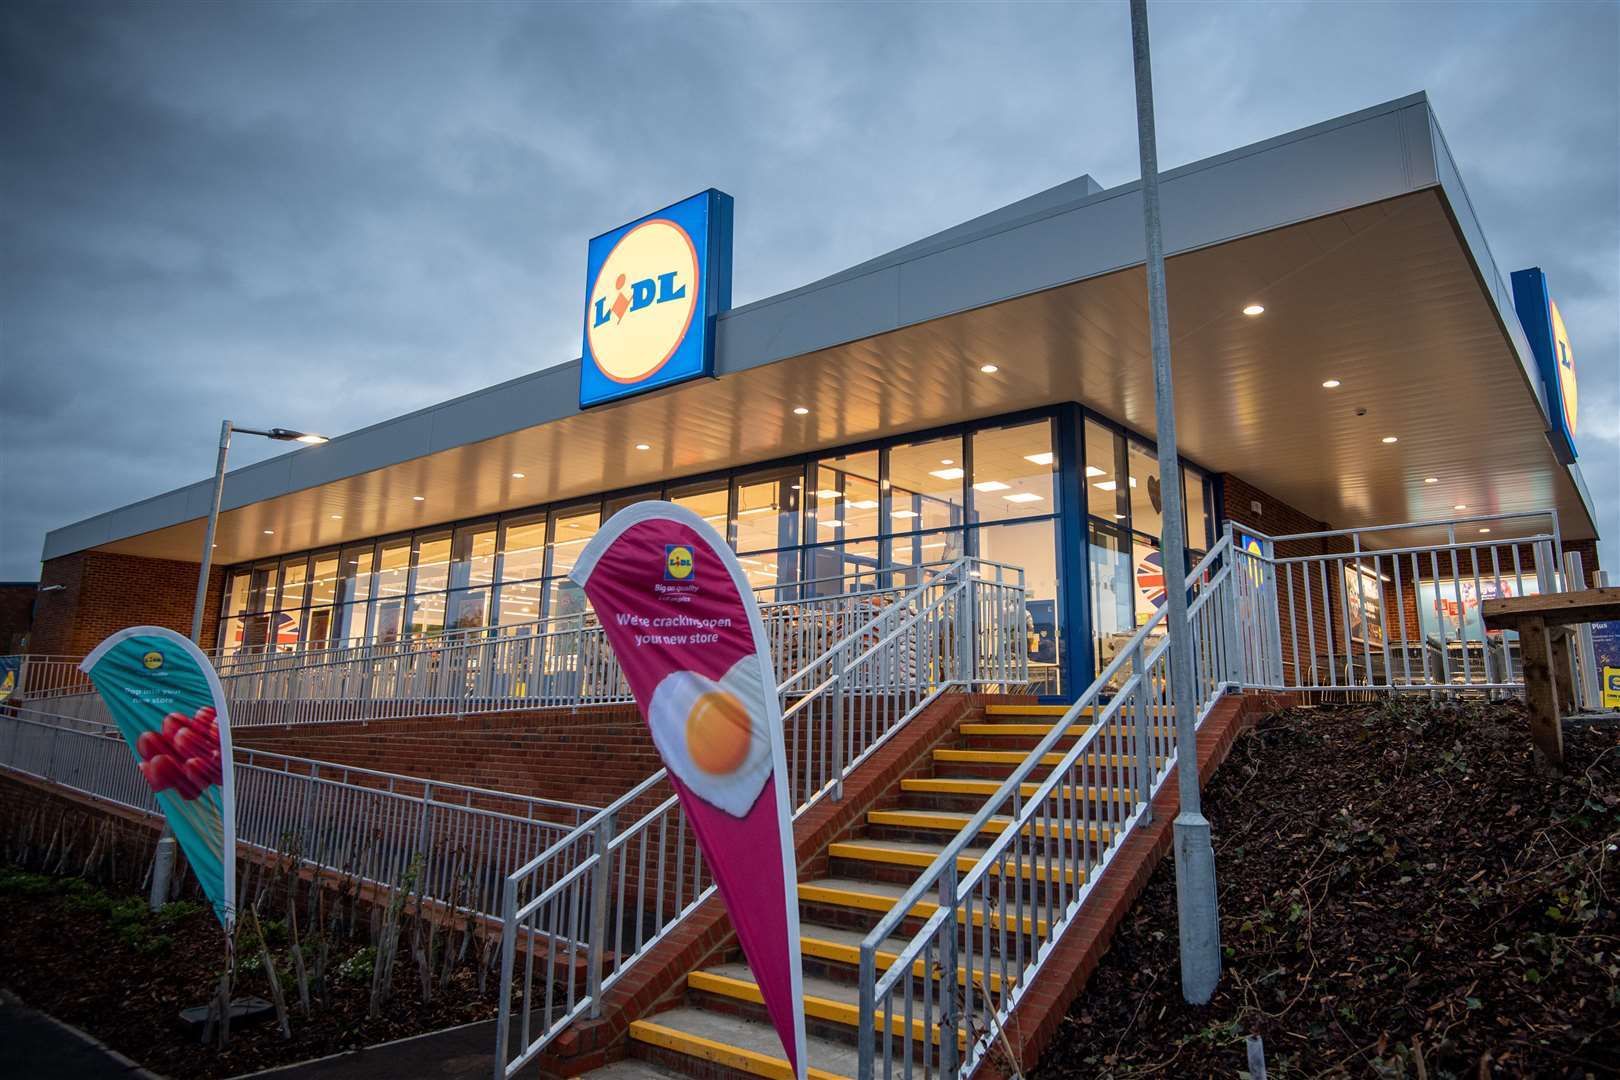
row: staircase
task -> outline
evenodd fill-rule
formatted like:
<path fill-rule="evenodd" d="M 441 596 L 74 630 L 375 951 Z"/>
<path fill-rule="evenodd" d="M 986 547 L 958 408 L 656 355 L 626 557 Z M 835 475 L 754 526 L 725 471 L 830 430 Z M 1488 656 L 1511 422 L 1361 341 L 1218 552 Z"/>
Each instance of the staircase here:
<path fill-rule="evenodd" d="M 862 939 L 1063 715 L 1063 706 L 990 704 L 961 722 L 954 736 L 935 748 L 920 774 L 905 777 L 879 800 L 853 835 L 832 842 L 812 866 L 825 866 L 825 873 L 800 873 L 799 898 L 804 997 L 811 1077 L 855 1077 L 857 1069 L 859 947 Z M 777 1034 L 768 1022 L 759 990 L 739 950 L 687 975 L 683 993 L 665 1009 L 629 1024 L 629 1059 L 586 1074 L 604 1080 L 674 1073 L 706 1079 L 721 1075 L 791 1078 Z M 1045 889 L 1051 870 L 1035 861 L 1015 864 L 997 911 L 974 911 L 969 923 L 992 941 L 1004 922 L 1044 925 Z M 971 867 L 988 843 L 1008 826 L 1008 818 L 992 818 L 958 861 L 961 870 Z M 917 902 L 900 927 L 907 938 L 938 909 L 935 902 Z M 1095 845 L 1112 834 L 1106 826 L 1090 826 L 1082 838 L 1065 825 L 1065 841 Z M 912 1037 L 938 1043 L 939 1025 L 912 1019 Z M 893 965 L 904 942 L 897 937 L 877 954 L 881 970 Z M 1098 804 L 1113 797 L 1111 790 L 1089 790 L 1082 797 Z M 918 982 L 927 974 L 919 961 L 914 968 Z M 903 1021 L 895 1019 L 890 1031 L 901 1034 Z M 993 990 L 1000 977 L 991 973 Z"/>

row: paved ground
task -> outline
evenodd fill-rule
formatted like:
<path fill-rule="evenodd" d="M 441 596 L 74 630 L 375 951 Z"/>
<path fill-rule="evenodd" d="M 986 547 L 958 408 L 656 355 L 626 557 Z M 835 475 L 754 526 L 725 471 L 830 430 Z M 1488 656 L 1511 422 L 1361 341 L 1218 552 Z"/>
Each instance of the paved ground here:
<path fill-rule="evenodd" d="M 488 1080 L 493 1071 L 494 1021 L 490 1020 L 304 1063 L 252 1074 L 270 1080 L 397 1080 L 407 1077 L 423 1080 Z"/>
<path fill-rule="evenodd" d="M 132 1062 L 113 1053 L 83 1034 L 21 1003 L 9 993 L 0 990 L 0 1047 L 4 1048 L 4 1064 L 0 1066 L 0 1075 L 22 1078 L 50 1077 L 55 1080 L 129 1080 L 153 1076 Z"/>

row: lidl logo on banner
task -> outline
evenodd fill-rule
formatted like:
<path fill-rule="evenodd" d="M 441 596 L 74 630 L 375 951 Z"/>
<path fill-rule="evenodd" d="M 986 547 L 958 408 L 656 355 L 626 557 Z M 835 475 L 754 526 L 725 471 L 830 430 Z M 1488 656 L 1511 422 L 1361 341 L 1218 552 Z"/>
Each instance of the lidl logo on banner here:
<path fill-rule="evenodd" d="M 730 306 L 731 198 L 712 189 L 591 240 L 588 251 L 587 292 L 580 392 L 582 408 L 713 372 L 714 326 L 717 314 Z"/>
<path fill-rule="evenodd" d="M 155 671 L 161 669 L 164 663 L 164 658 L 161 652 L 154 650 L 149 650 L 142 655 L 142 663 L 145 669 L 149 671 Z"/>
<path fill-rule="evenodd" d="M 1515 308 L 1532 350 L 1545 392 L 1549 439 L 1560 459 L 1566 464 L 1576 461 L 1576 452 L 1573 440 L 1578 424 L 1578 392 L 1574 354 L 1560 311 L 1548 292 L 1545 275 L 1539 267 L 1516 271 L 1511 276 Z"/>
<path fill-rule="evenodd" d="M 694 553 L 688 545 L 666 545 L 665 554 L 665 580 L 676 581 L 685 581 L 691 578 L 694 571 Z"/>

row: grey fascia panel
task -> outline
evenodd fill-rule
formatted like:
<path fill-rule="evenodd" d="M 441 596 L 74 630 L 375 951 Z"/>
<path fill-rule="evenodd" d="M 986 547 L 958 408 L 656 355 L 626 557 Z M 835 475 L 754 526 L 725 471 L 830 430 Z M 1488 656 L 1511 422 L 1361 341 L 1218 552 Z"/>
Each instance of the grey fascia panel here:
<path fill-rule="evenodd" d="M 1498 267 L 1438 122 L 1431 112 L 1429 126 L 1439 184 L 1461 231 L 1465 244 L 1517 355 L 1526 381 L 1535 396 L 1544 416 L 1548 415 L 1546 392 L 1529 343 L 1517 314 L 1510 285 Z"/>
<path fill-rule="evenodd" d="M 717 320 L 717 373 L 731 374 L 1142 263 L 1139 181 L 1102 191 L 1084 176 L 809 285 L 732 310 Z M 1189 251 L 1434 186 L 1437 153 L 1420 144 L 1434 128 L 1425 95 L 1419 93 L 1166 172 L 1162 177 L 1167 252 Z M 230 473 L 224 507 L 235 508 L 576 415 L 579 360 L 575 359 Z M 202 516 L 194 494 L 206 481 L 47 534 L 44 555 L 47 559 Z"/>

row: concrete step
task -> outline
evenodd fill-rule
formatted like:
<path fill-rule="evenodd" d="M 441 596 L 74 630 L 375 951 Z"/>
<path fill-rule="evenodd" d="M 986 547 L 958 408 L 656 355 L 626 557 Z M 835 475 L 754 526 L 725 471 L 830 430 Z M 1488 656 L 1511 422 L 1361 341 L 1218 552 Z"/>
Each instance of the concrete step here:
<path fill-rule="evenodd" d="M 879 880 L 910 883 L 944 851 L 944 842 L 935 844 L 874 838 L 858 838 L 831 844 L 828 853 L 835 871 L 847 868 L 852 872 L 845 875 L 857 879 L 873 877 Z M 992 876 L 1001 874 L 1027 881 L 1047 882 L 1057 880 L 1058 874 L 1041 865 L 1024 862 L 992 865 L 989 871 Z M 984 846 L 971 846 L 958 853 L 956 861 L 959 872 L 970 870 L 984 853 Z M 880 867 L 894 867 L 897 874 L 877 876 L 874 871 Z M 1076 874 L 1071 869 L 1062 875 L 1070 885 L 1075 883 Z"/>
<path fill-rule="evenodd" d="M 870 811 L 867 816 L 869 826 L 897 830 L 905 834 L 924 837 L 928 834 L 941 832 L 954 835 L 970 824 L 973 815 L 958 812 L 901 810 Z M 1068 823 L 1050 823 L 1034 822 L 1022 828 L 1023 835 L 1041 837 L 1083 838 L 1095 842 L 1107 842 L 1113 835 L 1112 827 L 1093 825 L 1081 827 Z M 985 821 L 978 830 L 979 835 L 990 837 L 999 835 L 1012 826 L 1012 817 L 1005 815 L 994 815 Z"/>
<path fill-rule="evenodd" d="M 768 1024 L 725 1013 L 687 1005 L 630 1023 L 629 1034 L 637 1057 L 691 1076 L 755 1076 L 775 1080 L 795 1080 L 776 1031 Z M 855 1045 L 818 1037 L 807 1037 L 807 1069 L 810 1080 L 836 1080 L 855 1077 L 858 1072 L 858 1055 Z"/>
<path fill-rule="evenodd" d="M 594 1080 L 679 1080 L 682 1074 L 640 1059 L 628 1057 L 582 1074 Z"/>
<path fill-rule="evenodd" d="M 905 894 L 907 887 L 899 884 L 848 878 L 823 878 L 797 885 L 803 921 L 845 926 L 854 930 L 850 923 L 874 925 L 878 918 L 890 911 Z M 1026 934 L 1032 930 L 1042 935 L 1046 933 L 1045 919 L 1032 921 L 1030 916 L 1004 915 L 1000 912 L 986 913 L 982 906 L 974 905 L 971 925 L 982 928 L 987 918 L 992 929 L 1020 927 Z M 907 913 L 909 919 L 926 920 L 940 909 L 934 900 L 923 899 L 915 903 Z M 833 913 L 842 912 L 847 917 L 823 920 L 816 917 L 818 909 Z M 848 919 L 848 913 L 859 913 L 860 918 Z"/>
<path fill-rule="evenodd" d="M 984 709 L 985 716 L 991 718 L 1060 717 L 1066 714 L 1071 706 L 1060 704 L 1038 704 L 1034 705 L 1014 704 L 988 704 Z M 1083 715 L 1093 715 L 1095 711 L 1094 707 L 1088 706 L 1084 711 Z"/>
<path fill-rule="evenodd" d="M 901 781 L 901 791 L 908 794 L 949 795 L 977 798 L 981 804 L 1000 789 L 1002 781 L 983 779 L 948 777 L 907 778 Z M 1058 786 L 1051 792 L 1054 796 L 1065 799 L 1084 798 L 1087 802 L 1115 801 L 1128 796 L 1121 788 L 1106 788 L 1088 787 L 1080 789 L 1070 786 Z M 1020 794 L 1026 798 L 1033 797 L 1040 786 L 1040 782 L 1025 782 L 1020 785 Z"/>
<path fill-rule="evenodd" d="M 859 948 L 865 936 L 865 932 L 825 924 L 801 923 L 801 951 L 807 972 L 813 970 L 828 978 L 857 985 L 859 970 Z M 887 970 L 899 961 L 899 954 L 909 942 L 909 938 L 891 936 L 880 943 L 874 957 L 879 972 Z M 925 974 L 924 961 L 918 959 L 913 962 L 913 975 L 920 980 Z M 991 989 L 999 991 L 1002 982 L 998 973 L 989 975 Z M 967 980 L 966 967 L 958 965 L 959 985 Z M 976 984 L 983 986 L 983 972 L 975 975 Z M 940 976 L 937 965 L 931 976 L 937 980 Z"/>

